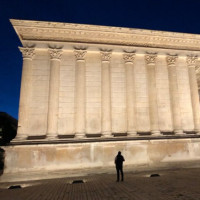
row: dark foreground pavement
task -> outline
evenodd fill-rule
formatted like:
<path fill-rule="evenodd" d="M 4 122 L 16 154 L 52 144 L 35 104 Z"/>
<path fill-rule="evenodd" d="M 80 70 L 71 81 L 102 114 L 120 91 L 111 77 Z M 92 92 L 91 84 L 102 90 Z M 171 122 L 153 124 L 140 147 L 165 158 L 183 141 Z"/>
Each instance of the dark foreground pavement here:
<path fill-rule="evenodd" d="M 125 173 L 125 182 L 116 182 L 116 174 L 101 174 L 82 177 L 76 177 L 53 179 L 48 180 L 8 183 L 0 183 L 0 200 L 76 200 L 101 200 L 108 199 L 106 200 L 118 199 L 123 200 L 127 199 L 136 200 L 200 200 L 200 169 L 179 169 L 174 170 L 170 170 L 151 172 L 130 173 Z M 12 185 L 21 185 L 22 189 L 6 189 Z M 82 180 L 85 182 L 72 184 L 73 180 Z M 158 177 L 151 177 L 149 176 L 154 173 L 161 175 Z"/>

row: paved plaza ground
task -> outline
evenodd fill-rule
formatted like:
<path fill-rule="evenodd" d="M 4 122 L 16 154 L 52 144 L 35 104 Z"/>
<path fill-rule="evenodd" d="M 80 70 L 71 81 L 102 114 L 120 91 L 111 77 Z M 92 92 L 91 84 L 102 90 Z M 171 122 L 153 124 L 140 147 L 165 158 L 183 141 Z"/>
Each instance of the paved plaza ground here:
<path fill-rule="evenodd" d="M 116 174 L 96 174 L 80 177 L 67 177 L 45 180 L 38 180 L 25 182 L 5 183 L 0 183 L 0 200 L 72 200 L 110 200 L 115 199 L 124 200 L 128 199 L 133 200 L 200 200 L 200 168 L 193 169 L 180 169 L 157 171 L 132 173 L 130 172 L 125 173 L 125 178 L 124 182 L 116 182 Z M 12 185 L 21 185 L 22 189 L 9 189 L 7 188 Z M 75 180 L 83 180 L 84 183 L 71 183 Z M 150 177 L 150 175 L 155 173 L 161 175 L 157 177 Z"/>

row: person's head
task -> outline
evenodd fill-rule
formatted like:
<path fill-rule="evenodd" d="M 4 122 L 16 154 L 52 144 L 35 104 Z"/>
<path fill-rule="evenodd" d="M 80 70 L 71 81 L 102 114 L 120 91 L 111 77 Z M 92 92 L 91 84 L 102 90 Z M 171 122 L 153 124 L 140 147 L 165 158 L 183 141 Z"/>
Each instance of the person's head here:
<path fill-rule="evenodd" d="M 120 152 L 119 150 L 118 155 L 121 155 L 121 151 Z"/>

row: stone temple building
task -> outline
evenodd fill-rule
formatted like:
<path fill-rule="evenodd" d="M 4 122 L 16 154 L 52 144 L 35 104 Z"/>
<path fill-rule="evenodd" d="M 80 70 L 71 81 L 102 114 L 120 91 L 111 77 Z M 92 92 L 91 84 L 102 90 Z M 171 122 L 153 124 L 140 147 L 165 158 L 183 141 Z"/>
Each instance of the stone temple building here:
<path fill-rule="evenodd" d="M 19 48 L 22 54 L 23 62 L 19 111 L 18 133 L 11 145 L 4 148 L 6 152 L 4 173 L 44 171 L 53 170 L 76 170 L 80 172 L 84 169 L 91 170 L 97 168 L 114 169 L 114 157 L 120 150 L 126 159 L 125 166 L 131 170 L 143 168 L 156 168 L 192 165 L 200 161 L 200 108 L 197 82 L 199 69 L 200 43 L 200 35 L 136 29 L 76 24 L 37 21 L 17 20 L 11 19 L 11 22 L 22 44 Z"/>

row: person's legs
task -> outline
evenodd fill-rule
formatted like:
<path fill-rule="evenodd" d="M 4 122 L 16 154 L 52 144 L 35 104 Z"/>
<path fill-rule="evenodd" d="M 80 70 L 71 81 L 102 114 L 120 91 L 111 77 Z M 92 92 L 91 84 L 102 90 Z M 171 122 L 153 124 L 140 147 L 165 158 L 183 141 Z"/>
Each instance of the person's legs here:
<path fill-rule="evenodd" d="M 116 167 L 117 175 L 117 183 L 119 180 L 119 168 Z"/>
<path fill-rule="evenodd" d="M 121 173 L 121 181 L 125 180 L 124 179 L 123 168 L 120 169 Z"/>

